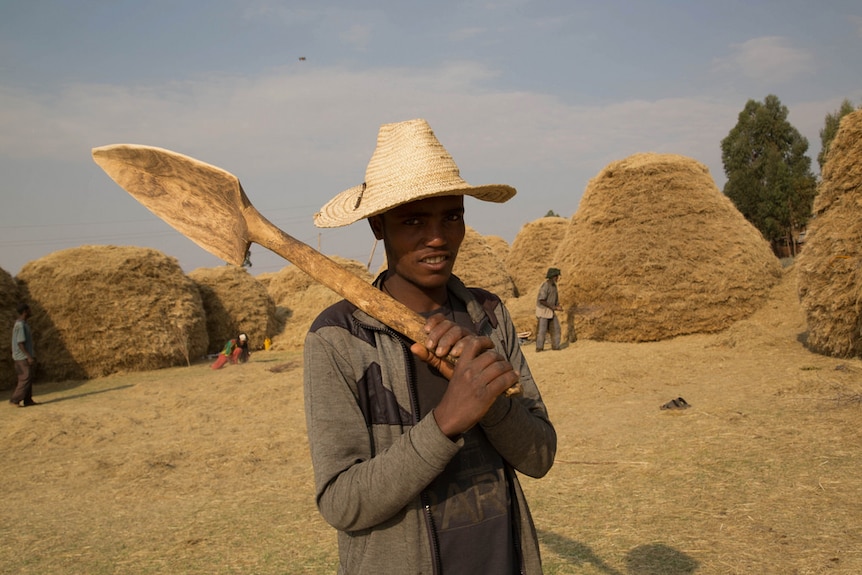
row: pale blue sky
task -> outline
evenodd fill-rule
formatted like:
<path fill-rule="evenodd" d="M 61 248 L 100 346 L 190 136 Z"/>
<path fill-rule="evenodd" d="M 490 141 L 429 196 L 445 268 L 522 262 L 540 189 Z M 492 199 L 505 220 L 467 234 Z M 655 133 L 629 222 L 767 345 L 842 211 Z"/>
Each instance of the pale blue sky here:
<path fill-rule="evenodd" d="M 725 183 L 719 147 L 747 101 L 775 93 L 790 112 L 790 121 L 808 140 L 814 170 L 824 118 L 846 98 L 862 104 L 862 2 L 849 0 L 577 1 L 496 0 L 453 2 L 278 0 L 0 0 L 0 267 L 15 275 L 25 263 L 61 249 L 87 244 L 151 246 L 179 259 L 185 271 L 222 263 L 174 231 L 115 185 L 91 160 L 90 148 L 119 142 L 154 145 L 193 156 L 237 174 L 253 204 L 280 228 L 324 252 L 367 262 L 374 240 L 363 221 L 337 231 L 314 229 L 311 215 L 334 194 L 362 182 L 380 124 L 420 117 L 428 120 L 470 184 L 505 183 L 518 188 L 518 196 L 504 205 L 468 202 L 467 223 L 483 234 L 499 235 L 511 242 L 522 226 L 552 210 L 567 217 L 574 214 L 588 181 L 608 163 L 641 151 L 683 154 L 706 164 L 720 189 Z M 278 271 L 285 262 L 255 245 L 252 273 Z"/>

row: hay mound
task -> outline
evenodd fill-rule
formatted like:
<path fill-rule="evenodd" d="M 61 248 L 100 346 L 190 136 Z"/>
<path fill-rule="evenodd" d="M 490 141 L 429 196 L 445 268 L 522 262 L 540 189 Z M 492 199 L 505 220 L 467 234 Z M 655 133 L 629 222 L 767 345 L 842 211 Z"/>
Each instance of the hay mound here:
<path fill-rule="evenodd" d="M 559 285 L 562 305 L 573 313 L 578 338 L 624 342 L 655 341 L 686 334 L 721 331 L 761 307 L 771 287 L 781 279 L 781 265 L 758 230 L 745 220 L 729 199 L 718 190 L 706 166 L 690 158 L 665 154 L 637 154 L 610 164 L 590 181 L 555 258 L 563 272 Z"/>
<path fill-rule="evenodd" d="M 17 383 L 17 377 L 15 372 L 9 344 L 14 323 L 17 318 L 16 308 L 21 299 L 17 283 L 9 273 L 0 268 L 0 339 L 3 344 L 0 350 L 0 389 L 10 389 L 15 387 Z"/>
<path fill-rule="evenodd" d="M 829 151 L 822 175 L 822 181 L 814 202 L 814 217 L 809 224 L 805 245 L 798 259 L 798 291 L 801 305 L 805 311 L 809 331 L 807 345 L 816 352 L 837 357 L 862 356 L 862 111 L 856 111 L 843 118 Z"/>
<path fill-rule="evenodd" d="M 141 371 L 181 365 L 200 357 L 206 352 L 208 341 L 203 307 L 197 287 L 182 271 L 176 260 L 155 250 L 135 247 L 83 246 L 53 253 L 25 265 L 17 277 L 24 298 L 30 303 L 33 313 L 31 323 L 43 380 L 87 379 L 124 371 Z"/>
<path fill-rule="evenodd" d="M 511 249 L 505 263 L 507 272 L 512 279 L 518 296 L 537 291 L 545 279 L 545 275 L 549 267 L 559 267 L 554 259 L 558 248 L 568 229 L 570 223 L 566 218 L 558 217 L 542 217 L 523 226 L 514 239 Z"/>
<path fill-rule="evenodd" d="M 510 253 L 510 247 L 507 241 L 502 237 L 494 235 L 486 235 L 482 237 L 494 253 L 504 264 Z"/>
<path fill-rule="evenodd" d="M 317 282 L 297 267 L 290 265 L 277 272 L 258 276 L 258 280 L 264 285 L 275 304 L 277 315 L 284 326 L 283 331 L 272 338 L 272 349 L 278 350 L 289 349 L 297 349 L 302 347 L 308 330 L 316 317 L 325 309 L 343 298 L 333 291 Z M 348 270 L 370 283 L 373 279 L 364 265 L 356 261 L 336 256 L 329 257 Z"/>
<path fill-rule="evenodd" d="M 263 284 L 258 281 L 244 268 L 232 265 L 226 265 L 213 268 L 199 268 L 188 274 L 190 279 L 195 282 L 200 292 L 206 316 L 206 323 L 209 341 L 208 353 L 218 353 L 223 347 L 225 342 L 242 331 L 249 336 L 249 349 L 254 350 L 263 349 L 265 338 L 273 336 L 281 332 L 283 326 L 276 316 L 276 306 Z"/>
<path fill-rule="evenodd" d="M 465 236 L 461 246 L 452 272 L 461 279 L 466 286 L 483 288 L 505 299 L 513 296 L 515 292 L 515 287 L 505 268 L 502 257 L 493 249 L 492 244 L 486 241 L 485 237 L 467 225 Z"/>

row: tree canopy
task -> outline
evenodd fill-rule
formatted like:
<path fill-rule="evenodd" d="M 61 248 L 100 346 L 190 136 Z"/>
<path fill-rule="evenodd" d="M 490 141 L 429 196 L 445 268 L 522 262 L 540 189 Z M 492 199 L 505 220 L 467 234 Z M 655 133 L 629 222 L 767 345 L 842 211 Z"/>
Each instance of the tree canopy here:
<path fill-rule="evenodd" d="M 820 130 L 821 146 L 821 150 L 817 157 L 817 159 L 821 172 L 825 164 L 828 152 L 833 139 L 837 133 L 840 124 L 840 120 L 845 116 L 853 112 L 855 109 L 852 103 L 849 99 L 844 99 L 839 109 L 832 113 L 826 114 L 824 128 Z"/>
<path fill-rule="evenodd" d="M 749 100 L 739 115 L 737 124 L 721 142 L 722 160 L 727 178 L 724 191 L 748 221 L 760 230 L 764 237 L 775 245 L 780 241 L 792 242 L 794 232 L 803 227 L 811 216 L 812 204 L 816 191 L 816 179 L 811 170 L 811 160 L 805 154 L 808 149 L 808 141 L 787 120 L 788 110 L 775 95 L 768 95 L 763 102 Z"/>

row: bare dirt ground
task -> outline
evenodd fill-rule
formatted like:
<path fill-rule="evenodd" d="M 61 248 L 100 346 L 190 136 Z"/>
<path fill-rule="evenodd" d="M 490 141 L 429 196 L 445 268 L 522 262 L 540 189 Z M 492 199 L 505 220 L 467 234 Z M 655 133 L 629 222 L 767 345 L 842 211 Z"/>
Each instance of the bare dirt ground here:
<path fill-rule="evenodd" d="M 546 574 L 767 574 L 862 573 L 862 432 L 862 361 L 822 357 L 804 349 L 805 322 L 795 296 L 795 278 L 790 272 L 761 311 L 723 332 L 652 343 L 626 344 L 579 341 L 558 352 L 536 353 L 529 344 L 524 347 L 559 434 L 556 465 L 543 480 L 523 479 L 541 539 Z M 335 573 L 335 533 L 316 514 L 303 414 L 300 352 L 257 352 L 250 363 L 213 372 L 206 364 L 76 382 L 37 384 L 35 396 L 42 406 L 0 409 L 3 505 L 0 515 L 0 573 L 37 574 L 255 573 L 260 574 Z M 660 410 L 661 405 L 681 395 L 692 407 L 682 410 Z"/>

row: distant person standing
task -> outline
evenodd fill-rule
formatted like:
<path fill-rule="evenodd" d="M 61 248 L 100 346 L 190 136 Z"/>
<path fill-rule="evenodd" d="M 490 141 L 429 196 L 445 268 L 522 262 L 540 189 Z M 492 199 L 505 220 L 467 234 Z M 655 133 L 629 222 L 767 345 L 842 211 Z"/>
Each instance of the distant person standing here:
<path fill-rule="evenodd" d="M 19 315 L 14 325 L 12 334 L 11 345 L 17 380 L 17 385 L 10 400 L 10 404 L 20 408 L 39 404 L 32 399 L 32 386 L 36 373 L 36 358 L 34 348 L 34 344 L 30 327 L 27 321 L 31 314 L 29 304 L 22 303 L 17 306 L 16 310 Z"/>
<path fill-rule="evenodd" d="M 556 283 L 562 272 L 557 268 L 550 267 L 546 274 L 546 280 L 539 289 L 536 308 L 537 328 L 536 351 L 539 352 L 543 351 L 545 338 L 550 326 L 551 331 L 551 350 L 559 350 L 561 343 L 561 325 L 555 312 L 564 310 L 559 304 L 558 291 Z"/>

